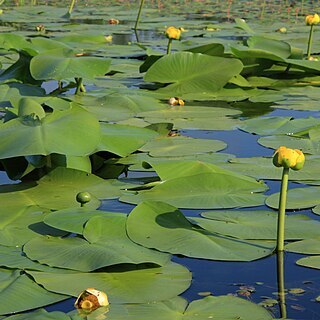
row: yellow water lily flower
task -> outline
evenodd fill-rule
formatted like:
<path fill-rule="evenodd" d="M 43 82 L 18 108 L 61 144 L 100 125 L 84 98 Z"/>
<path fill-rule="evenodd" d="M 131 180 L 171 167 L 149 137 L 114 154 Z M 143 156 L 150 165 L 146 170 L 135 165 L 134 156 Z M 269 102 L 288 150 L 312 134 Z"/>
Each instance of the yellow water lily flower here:
<path fill-rule="evenodd" d="M 169 39 L 179 40 L 181 36 L 181 30 L 180 28 L 176 28 L 176 27 L 171 26 L 167 28 L 165 34 Z"/>
<path fill-rule="evenodd" d="M 108 297 L 107 296 L 104 292 L 97 290 L 93 288 L 87 288 L 87 289 L 80 293 L 75 303 L 75 307 L 79 309 L 82 309 L 90 312 L 100 307 L 109 305 Z"/>
<path fill-rule="evenodd" d="M 307 15 L 305 19 L 306 25 L 312 26 L 310 25 L 315 25 L 319 24 L 320 20 L 320 18 L 318 14 L 313 14 L 315 15 Z"/>
<path fill-rule="evenodd" d="M 284 146 L 280 146 L 275 152 L 273 158 L 273 164 L 277 167 L 292 168 L 290 169 L 297 170 L 301 170 L 304 165 L 305 161 L 305 157 L 302 151 L 297 149 L 293 149 L 287 148 Z"/>

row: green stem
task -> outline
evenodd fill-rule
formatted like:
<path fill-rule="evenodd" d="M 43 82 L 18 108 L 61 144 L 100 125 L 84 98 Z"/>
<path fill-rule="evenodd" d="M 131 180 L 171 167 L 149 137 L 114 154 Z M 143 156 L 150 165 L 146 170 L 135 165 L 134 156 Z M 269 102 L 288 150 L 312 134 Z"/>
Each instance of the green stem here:
<path fill-rule="evenodd" d="M 86 90 L 83 84 L 83 78 L 79 77 L 81 78 L 75 78 L 75 79 L 77 86 L 75 93 L 75 94 L 79 94 L 81 92 L 86 92 Z"/>
<path fill-rule="evenodd" d="M 280 250 L 277 254 L 277 270 L 278 290 L 278 295 L 280 311 L 280 319 L 287 319 L 287 314 L 286 305 L 285 294 L 284 275 L 284 252 Z"/>
<path fill-rule="evenodd" d="M 75 4 L 75 0 L 72 0 L 69 7 L 68 13 L 71 15 L 73 9 Z"/>
<path fill-rule="evenodd" d="M 134 29 L 135 30 L 137 30 L 140 19 L 141 14 L 144 3 L 144 0 L 140 0 L 140 5 L 138 13 L 135 24 Z"/>
<path fill-rule="evenodd" d="M 286 206 L 287 192 L 288 182 L 289 168 L 283 168 L 283 172 L 282 176 L 281 187 L 279 203 L 278 223 L 277 236 L 277 252 L 285 250 L 284 249 L 284 236 L 285 230 L 284 232 L 285 222 L 285 216 Z"/>
<path fill-rule="evenodd" d="M 313 31 L 314 25 L 311 25 L 310 28 L 310 30 L 308 42 L 307 54 L 307 58 L 309 59 L 311 55 L 311 50 L 313 38 Z"/>
<path fill-rule="evenodd" d="M 167 52 L 165 53 L 170 54 L 171 52 L 172 40 L 174 39 L 169 38 L 167 48 Z"/>

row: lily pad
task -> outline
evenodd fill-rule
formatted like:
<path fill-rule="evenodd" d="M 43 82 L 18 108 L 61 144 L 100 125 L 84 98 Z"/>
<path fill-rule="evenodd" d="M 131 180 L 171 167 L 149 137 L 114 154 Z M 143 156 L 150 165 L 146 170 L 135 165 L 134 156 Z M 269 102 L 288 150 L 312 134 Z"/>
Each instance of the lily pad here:
<path fill-rule="evenodd" d="M 298 188 L 290 189 L 287 194 L 287 201 L 286 208 L 290 210 L 295 209 L 299 209 L 310 208 L 320 204 L 319 193 L 319 187 L 307 187 L 305 188 Z M 266 200 L 266 205 L 274 209 L 278 209 L 279 203 L 279 193 L 276 193 L 269 196 Z"/>
<path fill-rule="evenodd" d="M 130 126 L 114 124 L 101 123 L 101 127 L 102 133 L 100 142 L 97 148 L 99 152 L 100 151 L 108 151 L 121 156 L 122 157 L 126 156 L 135 151 L 141 147 L 150 140 L 154 138 L 159 135 L 155 131 L 145 128 L 141 128 Z"/>
<path fill-rule="evenodd" d="M 208 209 L 242 207 L 247 207 L 261 205 L 265 200 L 265 196 L 259 193 L 267 188 L 264 184 L 253 179 L 218 167 L 213 165 L 194 161 L 179 162 L 159 163 L 155 165 L 156 170 L 159 170 L 159 174 L 162 179 L 167 179 L 149 190 L 143 190 L 139 192 L 128 192 L 120 198 L 120 201 L 136 204 L 146 200 L 164 201 L 174 206 L 182 208 L 201 208 Z"/>
<path fill-rule="evenodd" d="M 320 255 L 316 255 L 318 256 L 312 256 L 299 259 L 296 263 L 299 265 L 312 268 L 319 269 L 320 269 Z"/>
<path fill-rule="evenodd" d="M 85 207 L 78 207 L 74 208 L 69 208 L 56 211 L 50 213 L 44 218 L 44 222 L 48 225 L 55 228 L 67 231 L 73 233 L 82 234 L 85 225 L 88 220 L 94 217 L 100 216 L 109 217 L 117 217 L 120 213 L 110 212 L 99 210 L 92 209 Z"/>
<path fill-rule="evenodd" d="M 83 156 L 88 155 L 96 149 L 100 139 L 100 129 L 98 120 L 88 112 L 80 107 L 75 106 L 65 111 L 55 111 L 41 119 L 33 114 L 28 115 L 5 122 L 0 125 L 0 136 L 1 140 L 0 147 L 1 159 L 20 156 L 39 155 L 47 155 L 54 153 L 76 156 Z M 82 125 L 86 122 L 86 126 Z"/>
<path fill-rule="evenodd" d="M 134 243 L 127 237 L 125 229 L 126 220 L 126 216 L 120 214 L 116 217 L 96 217 L 92 218 L 87 222 L 83 232 L 86 240 L 77 237 L 65 238 L 48 238 L 42 237 L 35 238 L 26 243 L 23 249 L 28 258 L 50 266 L 71 269 L 85 272 L 92 271 L 107 266 L 125 263 L 139 264 L 140 263 L 152 263 L 160 265 L 164 265 L 170 257 L 161 253 L 147 249 Z"/>
<path fill-rule="evenodd" d="M 130 212 L 127 222 L 127 232 L 129 237 L 134 241 L 149 248 L 154 248 L 158 250 L 175 254 L 181 254 L 190 257 L 217 260 L 240 261 L 251 261 L 268 255 L 272 253 L 274 249 L 273 243 L 240 240 L 213 233 L 198 227 L 194 224 L 190 223 L 178 209 L 170 205 L 163 202 L 153 201 L 147 201 L 140 204 Z"/>
<path fill-rule="evenodd" d="M 0 233 L 0 244 L 7 246 L 21 246 L 29 240 L 40 234 L 64 235 L 59 230 L 52 228 L 44 224 L 43 220 L 46 215 L 43 209 L 36 206 L 31 206 L 25 208 L 21 207 L 16 210 L 2 210 L 1 214 Z"/>
<path fill-rule="evenodd" d="M 200 139 L 196 139 L 188 137 L 180 136 L 174 137 L 167 137 L 157 138 L 147 143 L 142 147 L 138 150 L 145 152 L 148 152 L 150 156 L 155 157 L 164 157 L 183 156 L 187 155 L 196 154 L 209 153 L 224 149 L 227 145 L 223 142 L 218 140 Z"/>
<path fill-rule="evenodd" d="M 232 77 L 240 73 L 243 67 L 242 63 L 237 59 L 232 59 L 220 57 L 210 56 L 198 53 L 184 52 L 177 52 L 163 57 L 156 61 L 148 70 L 145 76 L 145 81 L 169 84 L 167 87 L 160 89 L 161 92 L 173 93 L 175 95 L 181 95 L 186 93 L 199 92 L 216 92 L 223 88 Z"/>
<path fill-rule="evenodd" d="M 292 252 L 306 254 L 320 254 L 320 241 L 319 234 L 314 236 L 314 239 L 308 239 L 294 242 L 286 245 L 286 250 Z"/>
<path fill-rule="evenodd" d="M 59 273 L 55 272 L 50 273 L 45 272 L 27 271 L 36 281 L 49 291 L 70 295 L 75 297 L 86 288 L 93 287 L 98 289 L 107 293 L 111 303 L 139 303 L 170 299 L 181 293 L 187 289 L 191 282 L 191 273 L 184 267 L 178 264 L 171 262 L 162 267 L 148 268 L 141 266 L 136 266 L 130 269 L 129 268 L 112 272 L 93 272 L 89 273 L 75 272 L 66 272 L 60 269 Z"/>
<path fill-rule="evenodd" d="M 93 78 L 100 75 L 104 75 L 108 70 L 111 63 L 111 59 L 106 59 L 95 57 L 91 57 L 78 55 L 73 50 L 63 49 L 57 49 L 46 51 L 34 57 L 31 61 L 30 66 L 30 70 L 33 77 L 38 80 L 45 80 L 49 79 L 54 80 L 60 80 L 78 77 L 83 78 Z"/>
<path fill-rule="evenodd" d="M 60 301 L 65 300 L 69 296 L 54 293 L 46 290 L 40 285 L 34 282 L 27 274 L 23 273 L 19 270 L 0 269 L 0 277 L 1 281 L 0 290 L 0 297 L 3 303 L 0 307 L 0 315 L 2 315 L 29 310 L 40 307 Z"/>
<path fill-rule="evenodd" d="M 201 227 L 209 231 L 219 233 L 228 236 L 244 239 L 276 239 L 277 235 L 277 220 L 278 214 L 274 212 L 265 210 L 249 211 L 246 210 L 242 211 L 211 211 L 200 214 L 207 219 L 197 218 L 192 218 L 191 220 Z M 289 215 L 286 217 L 285 232 L 285 240 L 308 239 L 317 236 L 319 233 L 320 222 L 312 219 L 304 215 Z"/>
<path fill-rule="evenodd" d="M 42 178 L 36 183 L 22 183 L 5 188 L 1 187 L 0 200 L 6 203 L 8 208 L 15 210 L 20 206 L 27 206 L 36 205 L 44 208 L 56 210 L 80 206 L 76 199 L 77 193 L 84 191 L 92 193 L 92 200 L 85 205 L 92 208 L 98 208 L 101 202 L 96 198 L 105 199 L 113 199 L 118 198 L 121 194 L 121 188 L 129 187 L 129 185 L 116 180 L 111 179 L 105 180 L 91 174 L 76 170 L 58 167 Z"/>

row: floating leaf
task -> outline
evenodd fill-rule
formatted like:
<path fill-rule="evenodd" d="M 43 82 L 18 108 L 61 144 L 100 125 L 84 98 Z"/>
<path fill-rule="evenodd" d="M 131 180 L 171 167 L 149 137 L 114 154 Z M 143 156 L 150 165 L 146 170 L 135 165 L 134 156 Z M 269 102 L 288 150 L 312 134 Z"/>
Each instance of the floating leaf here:
<path fill-rule="evenodd" d="M 244 239 L 276 239 L 277 235 L 277 222 L 278 214 L 274 212 L 265 210 L 249 211 L 246 210 L 242 211 L 213 211 L 205 212 L 200 214 L 207 219 L 196 218 L 192 218 L 192 221 L 196 223 L 201 227 L 209 231 L 233 237 Z M 285 238 L 288 240 L 302 239 L 311 238 L 318 235 L 319 233 L 320 222 L 312 219 L 304 215 L 287 215 L 285 227 Z"/>
<path fill-rule="evenodd" d="M 188 161 L 184 162 L 179 162 L 159 163 L 154 167 L 159 169 L 159 174 L 163 179 L 167 179 L 149 190 L 144 190 L 137 193 L 128 193 L 120 198 L 120 201 L 132 203 L 137 203 L 147 200 L 163 201 L 180 208 L 203 208 L 208 209 L 223 208 L 244 207 L 260 205 L 265 200 L 265 196 L 257 192 L 265 191 L 266 187 L 263 183 L 258 182 L 251 178 L 237 174 L 210 164 Z M 163 176 L 166 172 L 167 176 Z"/>
<path fill-rule="evenodd" d="M 127 222 L 127 231 L 130 238 L 134 241 L 149 248 L 154 248 L 158 250 L 175 254 L 180 254 L 191 257 L 218 260 L 241 261 L 251 261 L 271 254 L 274 248 L 273 244 L 265 242 L 239 240 L 223 236 L 204 230 L 189 222 L 177 208 L 163 202 L 152 201 L 148 201 L 140 204 L 130 212 Z"/>
<path fill-rule="evenodd" d="M 85 272 L 95 270 L 107 266 L 125 263 L 139 264 L 140 263 L 152 263 L 162 265 L 168 261 L 169 256 L 145 248 L 134 243 L 127 237 L 125 229 L 126 220 L 126 216 L 120 214 L 116 217 L 95 217 L 90 219 L 86 224 L 83 233 L 86 240 L 77 237 L 65 238 L 48 238 L 42 237 L 34 238 L 25 245 L 23 250 L 30 259 L 39 261 L 40 263 L 55 267 L 77 270 Z"/>
<path fill-rule="evenodd" d="M 200 139 L 196 139 L 188 137 L 180 136 L 175 137 L 164 137 L 152 140 L 139 149 L 141 150 L 139 151 L 148 152 L 150 156 L 155 157 L 165 157 L 182 156 L 194 154 L 208 153 L 213 152 L 224 149 L 227 145 L 223 142 L 218 140 Z"/>
<path fill-rule="evenodd" d="M 0 314 L 2 315 L 29 310 L 57 302 L 68 298 L 67 296 L 50 292 L 46 290 L 41 286 L 36 283 L 25 274 L 18 270 L 0 269 L 0 277 L 1 281 L 0 290 L 0 298 L 3 303 L 0 307 Z"/>
<path fill-rule="evenodd" d="M 312 256 L 299 259 L 296 263 L 299 265 L 312 268 L 319 269 L 320 269 L 320 255 L 316 255 L 318 256 Z"/>
<path fill-rule="evenodd" d="M 298 188 L 290 189 L 287 194 L 287 201 L 286 208 L 290 210 L 293 209 L 300 209 L 313 207 L 320 203 L 319 194 L 319 187 L 307 187 L 305 188 Z M 271 195 L 265 200 L 267 205 L 272 208 L 277 209 L 279 205 L 279 193 L 275 193 Z"/>
<path fill-rule="evenodd" d="M 46 80 L 50 79 L 55 80 L 60 80 L 79 77 L 82 78 L 93 78 L 100 75 L 104 75 L 108 71 L 111 61 L 111 60 L 103 58 L 83 56 L 78 56 L 73 50 L 63 49 L 54 49 L 39 54 L 32 59 L 30 65 L 30 70 L 33 77 L 38 80 Z"/>
<path fill-rule="evenodd" d="M 156 61 L 148 70 L 145 76 L 145 81 L 165 83 L 170 83 L 167 87 L 161 89 L 162 92 L 171 92 L 178 96 L 185 93 L 200 92 L 216 92 L 223 88 L 230 79 L 241 72 L 243 66 L 239 60 L 205 55 L 199 53 L 183 52 L 178 52 L 163 57 Z"/>
<path fill-rule="evenodd" d="M 60 271 L 51 273 L 43 272 L 28 271 L 29 274 L 40 284 L 49 291 L 65 294 L 77 297 L 79 293 L 83 291 L 83 288 L 93 287 L 108 293 L 108 296 L 111 303 L 139 303 L 170 299 L 183 292 L 189 287 L 191 280 L 191 273 L 184 267 L 175 263 L 169 263 L 162 267 L 148 268 L 141 266 L 136 266 L 132 269 L 127 268 L 112 272 L 93 272 L 89 273 Z"/>
<path fill-rule="evenodd" d="M 1 159 L 20 156 L 39 155 L 47 155 L 51 153 L 55 153 L 76 156 L 83 156 L 88 155 L 94 151 L 98 144 L 100 139 L 100 130 L 99 123 L 95 117 L 80 107 L 75 106 L 65 111 L 53 111 L 53 113 L 48 115 L 41 120 L 32 114 L 24 117 L 13 119 L 0 125 L 0 136 L 1 140 L 0 147 Z M 85 127 L 82 123 L 86 123 Z"/>

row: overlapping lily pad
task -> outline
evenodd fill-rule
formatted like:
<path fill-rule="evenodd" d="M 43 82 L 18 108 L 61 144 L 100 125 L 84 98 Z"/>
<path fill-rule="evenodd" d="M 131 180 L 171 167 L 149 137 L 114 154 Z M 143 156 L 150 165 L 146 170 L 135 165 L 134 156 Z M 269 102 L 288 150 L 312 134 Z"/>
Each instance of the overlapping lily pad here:
<path fill-rule="evenodd" d="M 277 239 L 277 218 L 278 214 L 272 211 L 267 211 L 261 210 L 253 211 L 242 210 L 244 211 L 213 211 L 205 212 L 200 214 L 207 219 L 197 218 L 192 218 L 192 221 L 196 223 L 201 227 L 207 230 L 225 235 L 242 239 Z M 286 216 L 285 233 L 286 240 L 306 239 L 316 237 L 319 233 L 320 222 L 312 219 L 304 215 L 291 215 Z"/>
<path fill-rule="evenodd" d="M 87 272 L 92 271 L 107 266 L 128 263 L 136 264 L 143 263 L 152 263 L 162 265 L 168 262 L 169 256 L 158 252 L 147 249 L 134 243 L 127 237 L 125 229 L 126 220 L 126 216 L 120 214 L 116 217 L 95 217 L 90 219 L 86 224 L 83 233 L 85 239 L 74 237 L 62 239 L 60 238 L 47 237 L 35 238 L 26 243 L 23 250 L 27 256 L 31 259 L 50 266 L 76 270 Z"/>
<path fill-rule="evenodd" d="M 223 88 L 230 79 L 241 72 L 243 65 L 238 59 L 230 59 L 205 55 L 199 53 L 183 52 L 179 52 L 165 56 L 160 59 L 150 67 L 145 76 L 145 81 L 160 82 L 160 83 L 169 84 L 167 87 L 161 89 L 161 92 L 172 93 L 175 95 L 181 95 L 192 92 L 216 92 Z"/>
<path fill-rule="evenodd" d="M 39 284 L 49 291 L 76 297 L 85 288 L 94 287 L 107 293 L 111 303 L 139 303 L 170 299 L 183 292 L 189 287 L 191 280 L 191 274 L 184 266 L 171 262 L 161 267 L 157 267 L 151 268 L 147 266 L 136 266 L 132 268 L 117 269 L 109 272 L 93 272 L 89 273 L 75 272 L 69 272 L 62 270 L 50 273 L 46 272 L 28 271 L 28 274 L 32 276 L 35 280 Z"/>
<path fill-rule="evenodd" d="M 147 200 L 163 201 L 180 208 L 202 208 L 207 209 L 222 208 L 245 207 L 261 205 L 265 201 L 265 196 L 259 192 L 266 190 L 266 185 L 251 178 L 237 174 L 210 164 L 207 164 L 199 162 L 188 161 L 184 162 L 177 162 L 159 163 L 155 167 L 160 177 L 165 180 L 149 190 L 143 190 L 139 192 L 132 192 L 124 195 L 119 199 L 124 202 L 137 203 Z"/>
<path fill-rule="evenodd" d="M 169 252 L 175 254 L 180 254 L 191 257 L 218 260 L 241 261 L 251 261 L 268 255 L 272 253 L 274 249 L 274 243 L 241 240 L 220 235 L 201 228 L 187 220 L 181 212 L 176 208 L 163 202 L 153 201 L 147 201 L 138 205 L 129 215 L 127 223 L 127 228 L 128 236 L 134 241 L 149 248 L 154 248 L 161 251 Z"/>

